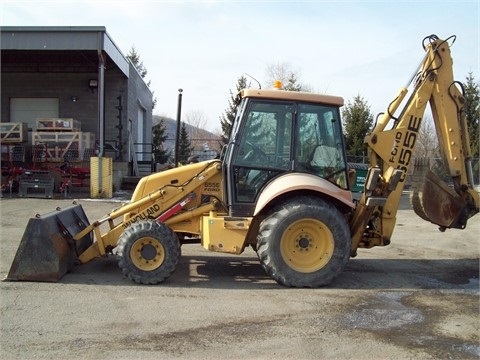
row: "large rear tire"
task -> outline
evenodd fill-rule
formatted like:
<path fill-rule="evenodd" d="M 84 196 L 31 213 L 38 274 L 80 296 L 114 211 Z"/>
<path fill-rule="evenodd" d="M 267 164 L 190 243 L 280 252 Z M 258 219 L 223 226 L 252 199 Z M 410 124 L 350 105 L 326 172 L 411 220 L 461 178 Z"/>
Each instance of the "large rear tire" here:
<path fill-rule="evenodd" d="M 257 253 L 261 263 L 267 274 L 280 284 L 289 287 L 317 287 L 329 284 L 343 269 L 350 257 L 351 239 L 349 227 L 343 215 L 337 208 L 321 199 L 302 196 L 290 199 L 272 209 L 260 225 L 257 241 Z"/>
<path fill-rule="evenodd" d="M 118 265 L 124 275 L 135 282 L 142 284 L 157 284 L 166 280 L 175 270 L 180 258 L 181 252 L 180 243 L 176 235 L 167 225 L 151 220 L 142 220 L 131 225 L 123 232 L 119 239 L 117 246 L 117 251 Z"/>

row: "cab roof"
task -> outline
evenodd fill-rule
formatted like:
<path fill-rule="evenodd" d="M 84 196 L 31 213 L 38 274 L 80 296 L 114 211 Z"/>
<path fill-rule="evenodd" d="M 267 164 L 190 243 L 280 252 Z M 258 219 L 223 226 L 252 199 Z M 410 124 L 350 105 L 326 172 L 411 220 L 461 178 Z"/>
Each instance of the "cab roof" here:
<path fill-rule="evenodd" d="M 254 98 L 270 99 L 279 100 L 300 101 L 325 104 L 339 106 L 339 107 L 344 105 L 344 100 L 342 97 L 327 95 L 317 94 L 306 92 L 288 91 L 284 90 L 270 89 L 242 89 L 239 94 L 242 99 L 247 97 Z"/>

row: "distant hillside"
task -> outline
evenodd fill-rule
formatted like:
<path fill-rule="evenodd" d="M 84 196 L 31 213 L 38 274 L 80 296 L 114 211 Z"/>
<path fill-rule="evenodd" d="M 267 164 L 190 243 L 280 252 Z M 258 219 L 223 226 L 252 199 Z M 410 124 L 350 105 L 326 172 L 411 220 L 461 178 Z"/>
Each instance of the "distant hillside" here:
<path fill-rule="evenodd" d="M 202 153 L 208 152 L 209 156 L 213 155 L 213 151 L 220 153 L 222 144 L 220 136 L 214 134 L 206 130 L 192 126 L 186 123 L 186 128 L 189 135 L 189 138 L 194 148 L 194 155 L 202 155 Z M 153 115 L 152 121 L 154 125 L 158 124 L 162 118 L 165 120 L 166 127 L 167 139 L 164 143 L 164 148 L 173 151 L 175 146 L 175 138 L 177 123 L 175 119 L 167 118 L 163 116 Z"/>

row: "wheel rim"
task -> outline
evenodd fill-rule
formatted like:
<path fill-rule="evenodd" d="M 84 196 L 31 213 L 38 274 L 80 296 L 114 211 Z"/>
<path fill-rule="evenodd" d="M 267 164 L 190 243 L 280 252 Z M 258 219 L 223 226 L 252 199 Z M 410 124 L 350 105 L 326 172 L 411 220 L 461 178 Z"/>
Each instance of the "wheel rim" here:
<path fill-rule="evenodd" d="M 283 259 L 289 267 L 299 272 L 306 273 L 314 272 L 322 268 L 329 262 L 334 250 L 334 241 L 333 234 L 323 222 L 315 219 L 302 219 L 293 223 L 285 230 L 280 241 L 280 249 Z"/>
<path fill-rule="evenodd" d="M 146 271 L 151 271 L 156 269 L 161 266 L 165 258 L 165 251 L 163 246 L 157 239 L 150 237 L 142 237 L 134 242 L 130 250 L 130 257 L 133 264 L 135 266 L 139 269 Z"/>

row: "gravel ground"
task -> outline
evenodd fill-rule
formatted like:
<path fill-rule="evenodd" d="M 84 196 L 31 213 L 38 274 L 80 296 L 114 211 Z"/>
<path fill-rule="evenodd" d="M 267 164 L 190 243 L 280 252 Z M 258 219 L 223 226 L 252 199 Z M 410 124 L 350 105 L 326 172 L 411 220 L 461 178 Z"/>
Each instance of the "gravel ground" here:
<path fill-rule="evenodd" d="M 265 275 L 254 252 L 249 248 L 240 256 L 211 253 L 196 245 L 183 245 L 181 262 L 175 273 L 166 283 L 154 286 L 137 285 L 122 276 L 113 257 L 96 260 L 76 268 L 56 283 L 0 282 L 0 359 L 291 359 L 480 359 L 479 274 L 479 245 L 480 215 L 471 219 L 466 230 L 448 230 L 444 233 L 417 217 L 404 201 L 398 215 L 397 226 L 390 246 L 360 251 L 331 286 L 318 289 L 292 289 L 281 287 Z M 7 197 L 0 199 L 0 277 L 7 274 L 29 217 L 37 213 L 47 213 L 58 206 L 67 207 L 72 199 L 17 199 Z M 91 222 L 119 206 L 120 202 L 79 199 Z"/>

